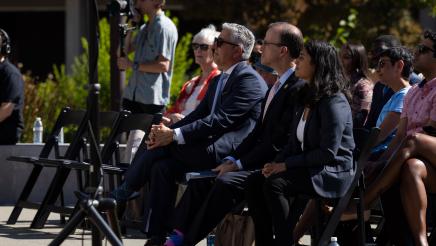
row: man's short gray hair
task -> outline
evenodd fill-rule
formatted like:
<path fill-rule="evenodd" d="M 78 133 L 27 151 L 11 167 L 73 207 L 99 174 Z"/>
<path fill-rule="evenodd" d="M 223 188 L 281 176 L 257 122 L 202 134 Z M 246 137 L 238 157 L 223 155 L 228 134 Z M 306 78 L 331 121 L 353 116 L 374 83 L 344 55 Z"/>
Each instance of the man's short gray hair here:
<path fill-rule="evenodd" d="M 243 50 L 242 59 L 247 60 L 248 60 L 250 56 L 254 46 L 255 40 L 254 34 L 247 28 L 244 26 L 234 23 L 223 23 L 222 25 L 222 29 L 224 30 L 228 30 L 230 33 L 230 42 L 240 45 Z"/>
<path fill-rule="evenodd" d="M 212 45 L 213 45 L 215 38 L 217 38 L 219 36 L 220 32 L 216 31 L 216 27 L 213 25 L 211 24 L 206 27 L 202 29 L 194 36 L 192 40 L 194 41 L 195 40 L 202 39 L 206 40 L 207 44 Z"/>

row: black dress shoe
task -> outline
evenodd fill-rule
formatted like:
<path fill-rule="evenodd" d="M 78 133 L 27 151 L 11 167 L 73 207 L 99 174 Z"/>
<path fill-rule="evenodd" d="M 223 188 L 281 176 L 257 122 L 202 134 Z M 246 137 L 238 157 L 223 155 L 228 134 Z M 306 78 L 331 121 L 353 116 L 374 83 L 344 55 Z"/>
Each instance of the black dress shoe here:
<path fill-rule="evenodd" d="M 164 244 L 165 238 L 159 237 L 150 237 L 152 238 L 148 239 L 144 246 L 162 246 Z"/>

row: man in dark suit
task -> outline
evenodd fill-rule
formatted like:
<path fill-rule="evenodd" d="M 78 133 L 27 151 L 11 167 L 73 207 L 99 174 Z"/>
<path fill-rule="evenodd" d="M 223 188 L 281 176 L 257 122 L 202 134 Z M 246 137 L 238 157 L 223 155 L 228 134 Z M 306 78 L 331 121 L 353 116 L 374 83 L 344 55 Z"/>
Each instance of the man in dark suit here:
<path fill-rule="evenodd" d="M 150 192 L 146 204 L 144 217 L 145 225 L 144 230 L 150 238 L 146 245 L 161 245 L 165 238 L 167 230 L 167 222 L 174 206 L 177 188 L 176 180 L 183 176 L 185 172 L 210 169 L 216 167 L 227 154 L 234 150 L 253 128 L 260 113 L 260 105 L 267 89 L 265 82 L 246 62 L 250 55 L 254 44 L 254 35 L 246 27 L 231 23 L 224 23 L 219 37 L 214 42 L 214 61 L 224 73 L 212 82 L 203 100 L 193 112 L 169 128 L 163 125 L 153 125 L 147 141 L 147 150 L 140 157 L 135 159 L 125 176 L 125 182 L 112 193 L 118 201 L 126 200 L 133 190 L 137 190 L 148 182 L 150 186 Z"/>
<path fill-rule="evenodd" d="M 175 230 L 168 242 L 178 245 L 183 241 L 183 245 L 194 245 L 207 235 L 234 207 L 244 199 L 244 191 L 245 181 L 253 170 L 261 168 L 264 163 L 271 161 L 278 152 L 286 143 L 289 123 L 293 116 L 288 113 L 293 105 L 293 96 L 304 83 L 294 75 L 295 60 L 299 55 L 303 45 L 303 37 L 300 30 L 296 27 L 287 23 L 279 22 L 270 25 L 263 43 L 262 50 L 261 62 L 275 70 L 280 77 L 267 93 L 262 103 L 261 114 L 253 130 L 231 154 L 225 158 L 223 163 L 214 169 L 219 173 L 215 183 L 210 180 L 193 180 L 188 183 L 188 187 L 183 196 L 176 210 L 175 221 Z M 255 235 L 260 238 L 264 235 L 260 232 Z"/>

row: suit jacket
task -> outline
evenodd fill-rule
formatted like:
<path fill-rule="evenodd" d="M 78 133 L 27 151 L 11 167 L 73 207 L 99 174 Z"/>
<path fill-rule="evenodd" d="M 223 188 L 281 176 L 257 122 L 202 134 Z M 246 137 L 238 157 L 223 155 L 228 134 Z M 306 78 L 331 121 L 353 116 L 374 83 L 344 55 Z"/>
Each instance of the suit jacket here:
<path fill-rule="evenodd" d="M 207 92 L 204 98 L 194 111 L 186 116 L 185 118 L 171 126 L 171 128 L 180 128 L 186 144 L 183 148 L 205 148 L 214 155 L 217 163 L 235 149 L 254 127 L 261 110 L 261 102 L 267 90 L 266 83 L 258 73 L 249 65 L 245 62 L 239 62 L 229 76 L 227 81 L 217 101 L 215 111 L 212 115 L 211 112 L 218 82 L 221 75 L 216 77 L 211 83 Z"/>
<path fill-rule="evenodd" d="M 297 78 L 294 73 L 292 73 L 275 95 L 267 109 L 264 119 L 262 120 L 269 91 L 267 92 L 262 104 L 260 117 L 258 119 L 255 127 L 251 133 L 249 134 L 232 154 L 236 159 L 240 159 L 242 165 L 245 170 L 260 168 L 262 168 L 264 164 L 273 160 L 276 155 L 283 147 L 287 142 L 290 123 L 293 116 L 291 108 L 295 103 L 295 96 L 299 89 L 304 85 L 304 81 Z"/>
<path fill-rule="evenodd" d="M 275 162 L 285 162 L 288 172 L 292 172 L 293 168 L 308 168 L 313 186 L 315 190 L 321 197 L 330 198 L 336 198 L 344 195 L 352 181 L 354 175 L 353 162 L 353 154 L 354 146 L 352 116 L 350 106 L 345 96 L 340 92 L 332 96 L 322 98 L 311 110 L 305 125 L 304 132 L 304 152 L 301 148 L 301 144 L 298 140 L 296 134 L 296 130 L 304 110 L 304 105 L 299 105 L 295 107 L 295 116 L 291 124 L 291 129 L 288 142 L 284 149 L 276 157 Z"/>

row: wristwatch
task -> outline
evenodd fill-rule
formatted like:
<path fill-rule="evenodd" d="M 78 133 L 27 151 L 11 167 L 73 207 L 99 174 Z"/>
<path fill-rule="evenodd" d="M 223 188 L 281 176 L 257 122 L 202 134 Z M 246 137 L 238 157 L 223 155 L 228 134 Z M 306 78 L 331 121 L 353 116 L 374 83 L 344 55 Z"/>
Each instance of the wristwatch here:
<path fill-rule="evenodd" d="M 132 69 L 136 71 L 137 70 L 139 69 L 139 64 L 136 60 L 133 64 Z"/>

